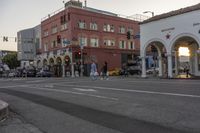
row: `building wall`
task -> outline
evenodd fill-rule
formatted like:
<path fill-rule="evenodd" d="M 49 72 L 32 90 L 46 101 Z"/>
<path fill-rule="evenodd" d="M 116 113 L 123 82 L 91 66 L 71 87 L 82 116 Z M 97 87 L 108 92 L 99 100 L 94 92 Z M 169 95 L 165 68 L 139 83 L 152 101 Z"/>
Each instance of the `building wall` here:
<path fill-rule="evenodd" d="M 199 34 L 200 26 L 200 10 L 196 10 L 198 11 L 189 12 L 184 14 L 176 15 L 178 16 L 173 16 L 169 18 L 159 20 L 140 25 L 141 35 L 141 49 L 142 49 L 152 40 L 160 40 L 164 43 L 167 48 L 171 48 L 174 42 L 177 39 L 181 36 L 187 35 L 191 35 L 200 45 L 200 36 L 199 38 L 200 32 Z M 169 39 L 165 36 L 170 35 Z"/>
<path fill-rule="evenodd" d="M 169 57 L 173 56 L 174 53 L 175 55 L 174 47 L 176 43 L 177 40 L 182 37 L 190 37 L 194 39 L 196 41 L 197 45 L 197 49 L 195 51 L 194 46 L 192 50 L 191 48 L 193 56 L 195 57 L 191 57 L 191 59 L 190 63 L 192 67 L 191 68 L 195 66 L 195 68 L 191 70 L 191 73 L 195 75 L 200 75 L 200 71 L 196 68 L 198 68 L 197 54 L 197 50 L 200 46 L 200 10 L 195 10 L 197 11 L 192 11 L 174 16 L 153 21 L 152 22 L 144 23 L 140 25 L 141 35 L 141 44 L 140 51 L 141 57 L 145 57 L 145 50 L 150 43 L 153 42 L 160 42 L 165 46 L 167 53 L 165 54 Z M 168 67 L 170 67 L 170 68 L 167 73 L 171 73 L 171 64 L 169 64 L 171 60 L 172 59 L 168 58 Z"/>
<path fill-rule="evenodd" d="M 128 49 L 127 30 L 128 26 L 134 30 L 133 35 L 139 34 L 139 27 L 138 22 L 132 20 L 126 19 L 111 15 L 106 15 L 101 13 L 95 12 L 90 9 L 86 9 L 75 7 L 69 7 L 64 10 L 49 18 L 41 22 L 42 42 L 42 48 L 38 50 L 43 54 L 43 59 L 52 57 L 57 56 L 59 52 L 54 52 L 59 50 L 63 50 L 67 49 L 71 45 L 80 45 L 79 37 L 87 37 L 87 44 L 84 48 L 85 53 L 87 53 L 87 56 L 91 56 L 95 55 L 99 64 L 103 64 L 105 60 L 106 61 L 110 62 L 109 69 L 112 69 L 117 67 L 120 68 L 121 66 L 121 53 L 135 54 L 139 55 L 139 47 L 140 49 L 139 39 L 134 40 L 131 36 L 131 40 L 134 44 L 134 49 Z M 103 25 L 106 24 L 114 25 L 116 31 L 112 32 L 103 31 Z M 90 38 L 92 38 L 95 37 L 99 39 L 99 46 L 98 48 L 90 46 Z M 61 31 L 61 16 L 63 16 L 66 15 L 67 29 Z M 70 44 L 65 44 L 65 45 L 61 42 L 60 44 L 56 42 L 54 47 L 53 45 L 53 41 L 57 41 L 57 36 L 60 35 L 62 39 L 64 39 L 70 42 Z M 104 46 L 104 39 L 111 39 L 115 40 L 115 46 Z M 119 43 L 120 39 L 126 41 L 126 49 L 119 49 Z M 98 26 L 98 30 L 90 30 L 90 22 L 95 22 Z M 86 28 L 84 29 L 79 28 L 78 22 L 83 20 L 86 24 Z M 126 29 L 125 33 L 119 33 L 119 27 L 123 25 Z M 52 27 L 57 27 L 57 32 L 52 33 Z M 48 50 L 47 48 L 45 52 L 46 43 L 48 46 Z M 45 34 L 48 30 L 48 35 L 45 36 Z M 73 56 L 75 51 L 73 50 Z M 51 54 L 55 53 L 57 54 Z"/>
<path fill-rule="evenodd" d="M 20 31 L 17 33 L 18 43 L 18 60 L 24 60 L 28 61 L 29 60 L 33 60 L 34 56 L 34 51 L 33 53 L 34 48 L 33 44 L 34 30 L 33 28 L 29 29 L 28 29 Z"/>
<path fill-rule="evenodd" d="M 35 59 L 36 55 L 36 46 L 41 47 L 41 26 L 39 25 L 33 28 L 23 30 L 18 32 L 17 34 L 18 42 L 17 47 L 18 45 L 18 60 L 22 61 L 21 62 L 21 66 L 23 67 L 25 63 L 26 66 L 30 65 L 29 63 L 33 61 Z"/>

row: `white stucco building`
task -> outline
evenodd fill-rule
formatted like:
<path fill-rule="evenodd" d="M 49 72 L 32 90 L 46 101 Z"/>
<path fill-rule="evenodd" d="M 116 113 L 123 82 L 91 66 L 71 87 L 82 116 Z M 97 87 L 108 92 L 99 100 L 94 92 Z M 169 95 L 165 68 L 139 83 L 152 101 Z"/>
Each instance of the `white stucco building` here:
<path fill-rule="evenodd" d="M 198 4 L 193 6 L 184 8 L 174 11 L 156 16 L 144 21 L 140 24 L 141 36 L 141 42 L 140 53 L 142 60 L 142 77 L 147 77 L 146 70 L 146 61 L 147 51 L 148 47 L 152 45 L 156 47 L 158 52 L 157 61 L 158 59 L 159 72 L 159 76 L 167 76 L 172 79 L 174 76 L 178 75 L 179 71 L 178 71 L 180 63 L 178 53 L 178 47 L 188 47 L 190 52 L 189 61 L 190 73 L 196 76 L 200 76 L 200 39 L 200 4 Z"/>

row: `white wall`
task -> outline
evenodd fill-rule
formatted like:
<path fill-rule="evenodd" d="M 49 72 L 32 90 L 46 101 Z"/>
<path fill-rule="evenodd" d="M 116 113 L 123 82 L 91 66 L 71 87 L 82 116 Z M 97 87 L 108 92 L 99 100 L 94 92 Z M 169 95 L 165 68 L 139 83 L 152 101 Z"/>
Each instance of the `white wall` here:
<path fill-rule="evenodd" d="M 167 47 L 171 47 L 171 46 L 177 38 L 179 36 L 183 36 L 180 34 L 191 34 L 192 38 L 193 36 L 200 45 L 200 36 L 199 32 L 200 28 L 200 10 L 196 10 L 198 11 L 195 11 L 167 18 L 156 21 L 150 22 L 145 24 L 141 24 L 140 26 L 141 32 L 140 30 L 141 36 L 141 50 L 147 42 L 153 39 L 158 38 L 162 40 L 164 40 L 163 41 Z M 170 39 L 166 39 L 166 35 L 168 34 L 170 35 Z M 165 30 L 167 29 L 173 29 L 171 30 Z M 161 31 L 164 30 L 166 31 Z"/>

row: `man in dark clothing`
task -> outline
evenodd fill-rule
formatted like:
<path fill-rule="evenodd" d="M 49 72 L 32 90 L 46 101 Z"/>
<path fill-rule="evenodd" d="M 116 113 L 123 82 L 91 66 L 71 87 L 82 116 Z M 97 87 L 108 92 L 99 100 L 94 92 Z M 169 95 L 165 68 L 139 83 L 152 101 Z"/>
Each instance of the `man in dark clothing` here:
<path fill-rule="evenodd" d="M 107 66 L 107 62 L 105 61 L 103 68 L 102 74 L 104 75 L 102 75 L 104 80 L 104 78 L 108 79 L 107 70 L 108 69 Z"/>

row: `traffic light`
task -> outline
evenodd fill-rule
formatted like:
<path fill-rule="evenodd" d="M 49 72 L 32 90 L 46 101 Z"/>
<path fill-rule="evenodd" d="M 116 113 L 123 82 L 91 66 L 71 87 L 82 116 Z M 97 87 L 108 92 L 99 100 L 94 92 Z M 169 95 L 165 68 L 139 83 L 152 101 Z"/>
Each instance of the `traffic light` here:
<path fill-rule="evenodd" d="M 79 51 L 75 53 L 75 59 L 81 59 L 81 52 Z"/>
<path fill-rule="evenodd" d="M 129 30 L 127 33 L 127 39 L 129 40 L 131 38 L 131 34 Z"/>
<path fill-rule="evenodd" d="M 57 35 L 57 43 L 61 43 L 61 35 Z"/>

